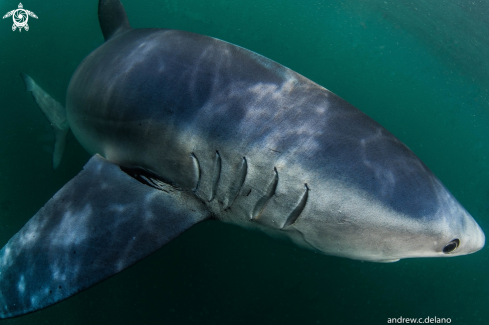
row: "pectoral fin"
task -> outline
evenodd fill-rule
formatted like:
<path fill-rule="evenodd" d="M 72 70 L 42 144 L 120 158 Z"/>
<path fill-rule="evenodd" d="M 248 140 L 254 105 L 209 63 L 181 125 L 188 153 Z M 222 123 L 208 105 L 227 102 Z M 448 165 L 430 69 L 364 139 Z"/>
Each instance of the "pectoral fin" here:
<path fill-rule="evenodd" d="M 124 172 L 117 166 L 96 155 L 85 165 L 84 170 L 57 192 L 46 204 L 6 245 L 0 252 L 0 317 L 5 318 L 17 316 L 43 308 L 65 299 L 121 271 L 157 250 L 195 224 L 208 218 L 209 214 L 201 202 L 190 193 L 174 189 L 170 186 L 155 188 L 144 184 Z"/>

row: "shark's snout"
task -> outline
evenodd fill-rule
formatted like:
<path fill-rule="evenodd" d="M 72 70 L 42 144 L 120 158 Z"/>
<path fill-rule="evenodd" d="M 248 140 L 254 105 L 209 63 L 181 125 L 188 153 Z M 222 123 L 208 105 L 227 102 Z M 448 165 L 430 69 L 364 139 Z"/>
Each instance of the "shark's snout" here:
<path fill-rule="evenodd" d="M 461 255 L 470 254 L 478 251 L 484 247 L 485 243 L 485 235 L 482 229 L 472 217 L 467 213 L 462 217 L 464 218 L 463 227 L 461 231 L 461 235 L 459 237 L 455 237 L 446 244 L 443 249 L 442 252 L 447 255 Z"/>

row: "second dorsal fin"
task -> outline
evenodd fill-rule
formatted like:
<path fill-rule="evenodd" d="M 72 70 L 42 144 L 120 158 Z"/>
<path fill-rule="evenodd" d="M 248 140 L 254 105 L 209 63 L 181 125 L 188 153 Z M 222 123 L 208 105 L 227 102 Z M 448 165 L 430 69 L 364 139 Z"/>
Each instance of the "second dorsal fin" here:
<path fill-rule="evenodd" d="M 100 0 L 98 10 L 99 21 L 104 37 L 106 41 L 120 33 L 129 29 L 131 29 L 125 10 L 123 6 L 119 0 Z"/>

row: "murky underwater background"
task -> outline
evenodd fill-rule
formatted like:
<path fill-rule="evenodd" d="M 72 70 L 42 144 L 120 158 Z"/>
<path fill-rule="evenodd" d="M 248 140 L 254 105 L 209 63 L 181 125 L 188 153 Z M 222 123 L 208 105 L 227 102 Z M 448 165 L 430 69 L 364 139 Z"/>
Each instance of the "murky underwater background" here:
<path fill-rule="evenodd" d="M 372 0 L 368 1 L 312 0 L 208 0 L 123 0 L 132 26 L 181 29 L 220 38 L 267 56 L 319 83 L 347 100 L 382 124 L 410 147 L 437 175 L 489 235 L 489 2 L 460 0 Z M 385 324 L 390 317 L 450 317 L 453 324 L 487 324 L 489 320 L 489 269 L 488 248 L 470 256 L 442 259 L 410 259 L 391 264 L 376 264 L 320 255 L 270 238 L 263 234 L 216 222 L 207 222 L 196 226 L 150 257 L 118 275 L 57 305 L 36 313 L 2 322 L 7 325 L 34 324 L 255 324 Z M 39 19 L 29 18 L 30 31 L 11 32 L 12 18 L 0 20 L 0 246 L 4 245 L 49 198 L 81 169 L 89 157 L 71 135 L 61 167 L 55 172 L 51 171 L 52 133 L 48 123 L 24 88 L 19 72 L 27 72 L 49 93 L 63 103 L 69 79 L 80 61 L 103 41 L 97 19 L 97 0 L 81 1 L 27 0 L 22 5 L 38 15 Z M 0 4 L 0 15 L 17 8 L 19 0 L 2 0 Z"/>

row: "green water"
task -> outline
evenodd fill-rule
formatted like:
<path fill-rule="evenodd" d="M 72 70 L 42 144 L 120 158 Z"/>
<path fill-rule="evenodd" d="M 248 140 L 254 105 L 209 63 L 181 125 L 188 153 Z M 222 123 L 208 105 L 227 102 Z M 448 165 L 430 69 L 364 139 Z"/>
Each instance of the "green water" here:
<path fill-rule="evenodd" d="M 243 46 L 284 64 L 338 94 L 385 126 L 411 148 L 435 173 L 475 218 L 484 230 L 489 233 L 489 43 L 489 3 L 485 1 L 445 0 L 347 1 L 271 0 L 207 1 L 185 0 L 124 0 L 132 27 L 153 27 L 181 29 L 209 35 Z M 385 324 L 390 317 L 450 317 L 453 324 L 487 324 L 489 320 L 489 264 L 487 247 L 474 255 L 445 259 L 412 259 L 390 264 L 367 263 L 316 254 L 270 238 L 265 235 L 216 222 L 207 222 L 194 227 L 155 254 L 120 274 L 59 304 L 36 313 L 3 322 L 5 324 Z M 56 172 L 51 171 L 52 134 L 47 122 L 24 87 L 18 72 L 26 72 L 54 97 L 63 102 L 70 77 L 83 57 L 103 42 L 97 19 L 97 1 L 26 0 L 23 7 L 36 13 L 40 19 L 29 18 L 30 31 L 11 32 L 12 18 L 0 20 L 0 247 L 61 187 L 79 171 L 89 157 L 71 136 L 63 162 Z M 17 8 L 18 0 L 0 1 L 0 15 Z"/>

